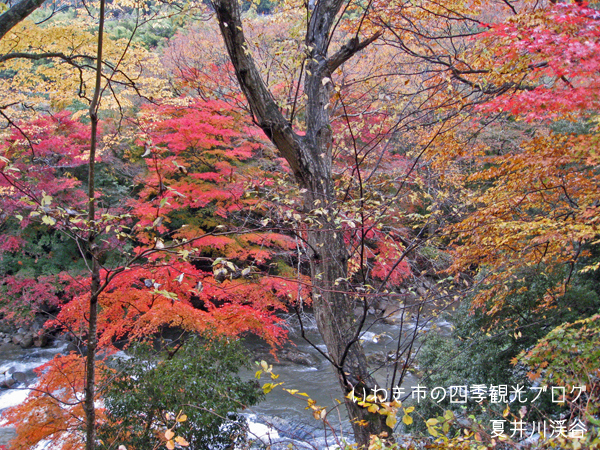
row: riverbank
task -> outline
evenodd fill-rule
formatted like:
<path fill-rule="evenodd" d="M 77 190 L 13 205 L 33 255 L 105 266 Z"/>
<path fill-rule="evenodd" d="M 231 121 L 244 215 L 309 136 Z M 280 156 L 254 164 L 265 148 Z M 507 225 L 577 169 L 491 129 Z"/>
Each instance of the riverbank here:
<path fill-rule="evenodd" d="M 323 426 L 323 422 L 315 420 L 305 398 L 291 395 L 282 388 L 304 392 L 319 405 L 329 409 L 328 422 L 338 437 L 351 435 L 344 407 L 336 407 L 342 399 L 337 377 L 330 364 L 319 351 L 326 352 L 317 329 L 313 314 L 309 312 L 302 315 L 302 328 L 297 316 L 291 314 L 284 319 L 289 335 L 289 340 L 274 356 L 264 342 L 255 337 L 246 338 L 245 344 L 252 356 L 252 362 L 264 360 L 273 365 L 273 372 L 279 375 L 277 382 L 285 383 L 269 393 L 265 401 L 247 411 L 253 422 L 251 432 L 266 433 L 265 437 L 270 443 L 308 440 L 322 442 L 318 445 L 333 445 L 332 430 Z M 389 301 L 385 308 L 378 309 L 368 316 L 364 331 L 359 337 L 372 366 L 377 369 L 374 374 L 381 387 L 390 384 L 395 363 L 394 356 L 398 348 L 402 348 L 419 329 L 434 327 L 450 330 L 450 324 L 438 318 L 430 321 L 406 315 L 402 328 L 383 319 L 385 311 L 389 305 Z M 19 404 L 24 401 L 29 392 L 28 388 L 36 379 L 34 369 L 48 361 L 58 353 L 73 350 L 71 342 L 53 339 L 48 342 L 51 346 L 43 348 L 32 347 L 26 348 L 11 342 L 0 346 L 0 370 L 3 374 L 1 380 L 13 379 L 13 388 L 0 390 L 0 418 L 2 409 Z M 418 382 L 418 375 L 408 371 L 400 384 L 408 393 Z M 14 436 L 14 431 L 4 428 L 0 434 L 0 445 L 6 445 Z M 242 377 L 250 379 L 254 378 L 256 367 L 241 372 Z M 307 340 L 302 337 L 301 328 Z"/>

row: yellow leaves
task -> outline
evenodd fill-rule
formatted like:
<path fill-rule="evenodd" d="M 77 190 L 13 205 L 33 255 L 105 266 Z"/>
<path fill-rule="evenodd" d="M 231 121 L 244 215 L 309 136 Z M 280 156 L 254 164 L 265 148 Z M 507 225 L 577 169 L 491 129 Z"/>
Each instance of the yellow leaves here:
<path fill-rule="evenodd" d="M 279 378 L 279 375 L 272 373 L 273 367 L 263 360 L 255 363 L 261 367 L 255 374 L 255 378 L 260 379 L 263 373 L 269 374 L 272 380 Z M 262 386 L 263 392 L 266 394 L 270 393 L 274 388 L 283 384 L 283 382 L 279 383 L 267 383 Z"/>
<path fill-rule="evenodd" d="M 181 436 L 177 436 L 173 430 L 176 425 L 187 421 L 187 416 L 181 410 L 176 417 L 169 413 L 166 418 L 169 420 L 175 420 L 175 425 L 164 432 L 164 436 L 166 440 L 166 447 L 170 450 L 174 450 L 177 446 L 181 447 L 185 447 L 189 446 L 189 442 Z"/>
<path fill-rule="evenodd" d="M 366 408 L 369 413 L 375 414 L 377 413 L 386 416 L 386 423 L 391 429 L 397 424 L 397 419 L 396 415 L 398 410 L 401 406 L 401 402 L 396 401 L 386 402 L 381 402 L 373 395 L 369 395 L 363 400 L 361 400 L 356 396 L 353 389 L 346 397 L 356 402 L 360 406 Z M 413 406 L 408 408 L 404 408 L 403 422 L 409 426 L 414 420 L 408 415 L 415 410 Z"/>
<path fill-rule="evenodd" d="M 455 414 L 450 410 L 446 410 L 443 416 L 439 416 L 435 418 L 430 418 L 425 422 L 429 433 L 435 437 L 442 437 L 446 439 L 445 435 L 450 431 L 450 427 L 451 423 L 455 421 Z"/>
<path fill-rule="evenodd" d="M 431 418 L 426 421 L 426 425 L 429 427 L 432 427 L 438 424 L 439 423 L 437 419 L 433 418 Z"/>
<path fill-rule="evenodd" d="M 413 412 L 415 408 L 412 406 L 408 408 L 403 408 L 404 413 L 403 420 L 402 418 L 403 423 L 407 425 L 411 425 L 413 423 L 413 419 L 409 414 Z"/>
<path fill-rule="evenodd" d="M 263 392 L 266 394 L 270 393 L 274 388 L 278 386 L 284 384 L 282 383 L 267 383 L 263 385 Z"/>
<path fill-rule="evenodd" d="M 13 28 L 0 42 L 0 54 L 21 53 L 35 55 L 53 54 L 51 58 L 39 58 L 35 60 L 20 58 L 9 59 L 0 64 L 0 70 L 15 72 L 15 76 L 3 79 L 0 85 L 0 105 L 25 103 L 34 110 L 38 105 L 45 109 L 61 110 L 77 102 L 76 115 L 86 114 L 86 107 L 81 108 L 81 101 L 89 100 L 95 76 L 92 63 L 96 50 L 97 37 L 94 31 L 95 23 L 81 16 L 75 19 L 70 18 L 69 22 L 51 21 L 39 26 L 28 20 L 23 21 Z M 149 97 L 160 98 L 166 91 L 166 80 L 147 75 L 141 75 L 140 68 L 157 62 L 157 57 L 135 44 L 128 44 L 127 40 L 105 39 L 104 58 L 106 64 L 103 69 L 104 76 L 111 78 L 113 83 L 119 83 L 119 89 L 106 89 L 114 95 L 105 95 L 101 104 L 103 110 L 132 106 L 129 95 L 135 92 L 126 88 L 134 81 L 141 93 Z M 31 119 L 31 109 L 14 108 L 10 110 L 11 117 Z M 112 68 L 118 67 L 116 73 Z M 80 70 L 73 66 L 81 66 Z"/>
<path fill-rule="evenodd" d="M 56 220 L 53 218 L 49 216 L 44 215 L 43 217 L 42 215 L 42 222 L 47 225 L 52 226 L 56 224 Z"/>
<path fill-rule="evenodd" d="M 255 363 L 261 367 L 255 374 L 255 378 L 260 379 L 262 374 L 264 373 L 268 373 L 273 380 L 279 378 L 279 375 L 275 374 L 272 372 L 273 368 L 273 366 L 268 364 L 266 361 L 262 360 L 259 362 L 261 363 L 257 362 Z"/>
<path fill-rule="evenodd" d="M 313 412 L 313 417 L 317 420 L 323 420 L 326 418 L 327 412 L 325 408 L 315 408 Z"/>
<path fill-rule="evenodd" d="M 178 436 L 176 437 L 175 438 L 175 443 L 179 445 L 180 446 L 188 446 L 189 444 L 190 443 L 183 438 L 184 437 Z"/>
<path fill-rule="evenodd" d="M 460 270 L 475 263 L 489 271 L 487 282 L 489 288 L 479 291 L 477 301 L 481 304 L 493 298 L 499 302 L 513 292 L 509 286 L 515 286 L 511 280 L 512 274 L 536 265 L 548 263 L 556 267 L 580 257 L 579 249 L 573 242 L 590 242 L 598 237 L 598 211 L 586 207 L 595 201 L 600 178 L 595 170 L 586 163 L 592 145 L 587 145 L 588 150 L 581 146 L 578 138 L 561 135 L 539 128 L 534 137 L 520 136 L 519 146 L 516 150 L 505 155 L 480 158 L 487 166 L 480 166 L 468 180 L 469 183 L 486 184 L 486 190 L 473 191 L 474 195 L 468 204 L 474 211 L 453 227 L 463 240 L 455 255 L 454 269 Z M 517 293 L 525 291 L 526 287 L 519 287 Z M 496 286 L 506 286 L 503 291 Z"/>
<path fill-rule="evenodd" d="M 386 418 L 386 425 L 391 428 L 392 428 L 396 425 L 397 421 L 395 414 L 388 414 Z"/>
<path fill-rule="evenodd" d="M 367 408 L 367 410 L 371 413 L 375 413 L 379 411 L 380 407 L 376 404 L 370 404 Z"/>

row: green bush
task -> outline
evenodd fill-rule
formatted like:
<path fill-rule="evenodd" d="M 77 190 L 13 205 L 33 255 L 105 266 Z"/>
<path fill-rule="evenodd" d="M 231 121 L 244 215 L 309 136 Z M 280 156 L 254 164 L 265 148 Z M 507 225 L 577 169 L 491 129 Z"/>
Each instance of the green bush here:
<path fill-rule="evenodd" d="M 539 342 L 554 328 L 560 325 L 593 315 L 600 307 L 596 274 L 590 275 L 574 273 L 566 293 L 555 300 L 555 304 L 550 307 L 543 307 L 544 295 L 565 279 L 564 273 L 557 273 L 553 276 L 539 270 L 522 274 L 513 286 L 515 294 L 511 295 L 497 313 L 490 315 L 485 312 L 492 308 L 472 310 L 470 302 L 465 300 L 450 320 L 454 322 L 455 328 L 450 337 L 432 333 L 428 335 L 417 357 L 424 377 L 419 384 L 431 387 L 470 386 L 477 384 L 491 386 L 506 385 L 510 387 L 520 385 L 530 394 L 529 388 L 532 384 L 527 375 L 529 368 L 521 364 L 515 364 L 520 353 L 533 347 Z M 447 398 L 439 404 L 429 399 L 416 405 L 416 412 L 422 416 L 423 421 L 415 421 L 415 427 L 424 432 L 425 428 L 424 420 L 443 414 L 445 410 L 453 409 L 460 418 L 472 414 L 485 421 L 501 417 L 505 404 L 491 404 L 485 401 L 480 405 L 470 400 L 466 405 L 450 404 Z M 561 408 L 556 404 L 552 404 L 548 396 L 542 396 L 534 404 L 514 402 L 510 404 L 512 409 L 527 405 L 528 415 L 525 420 L 539 420 L 542 416 L 559 414 Z"/>
<path fill-rule="evenodd" d="M 123 444 L 128 449 L 151 449 L 164 440 L 164 432 L 175 424 L 174 433 L 189 442 L 191 448 L 205 448 L 218 449 L 231 448 L 246 439 L 246 419 L 236 411 L 259 402 L 264 396 L 256 381 L 242 381 L 236 374 L 241 367 L 248 364 L 248 358 L 239 342 L 224 338 L 206 338 L 190 337 L 181 347 L 168 348 L 157 353 L 146 345 L 139 345 L 134 348 L 130 359 L 118 361 L 116 374 L 104 396 L 107 419 L 107 423 L 100 428 L 98 435 L 106 448 L 115 448 Z M 180 422 L 174 421 L 177 414 L 186 414 L 187 420 Z"/>

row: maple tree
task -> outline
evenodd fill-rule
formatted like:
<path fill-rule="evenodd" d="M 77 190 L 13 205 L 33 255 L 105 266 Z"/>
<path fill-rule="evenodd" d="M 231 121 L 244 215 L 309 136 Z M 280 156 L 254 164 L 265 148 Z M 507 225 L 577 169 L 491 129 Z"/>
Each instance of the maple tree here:
<path fill-rule="evenodd" d="M 103 55 L 94 55 L 98 33 L 78 24 L 53 23 L 52 27 L 17 24 L 0 40 L 2 67 L 17 73 L 0 92 L 3 117 L 13 129 L 3 137 L 0 173 L 4 234 L 0 243 L 8 264 L 3 275 L 3 301 L 18 298 L 23 308 L 3 308 L 9 315 L 48 304 L 60 309 L 51 325 L 69 329 L 88 350 L 87 362 L 72 356 L 64 360 L 69 373 L 62 385 L 85 390 L 85 399 L 35 395 L 22 407 L 33 420 L 19 431 L 24 446 L 63 431 L 49 423 L 34 431 L 36 413 L 45 408 L 69 416 L 67 428 L 77 429 L 85 415 L 88 448 L 93 447 L 96 417 L 94 382 L 97 351 L 112 351 L 119 340 L 141 338 L 169 326 L 197 332 L 209 329 L 229 336 L 252 331 L 276 346 L 284 336 L 273 313 L 312 298 L 319 327 L 344 393 L 375 386 L 359 341 L 368 310 L 379 297 L 402 298 L 396 289 L 417 275 L 407 255 L 423 244 L 440 245 L 442 229 L 455 237 L 453 266 L 458 281 L 478 271 L 476 302 L 500 322 L 506 302 L 531 288 L 527 274 L 537 269 L 563 281 L 548 288 L 536 311 L 556 304 L 583 265 L 588 272 L 598 269 L 593 253 L 597 240 L 597 12 L 581 3 L 544 6 L 538 2 L 406 1 L 347 4 L 332 0 L 310 5 L 287 1 L 279 13 L 243 24 L 237 2 L 213 2 L 230 61 L 224 59 L 215 27 L 203 24 L 179 32 L 163 56 L 175 93 L 189 95 L 164 102 L 166 83 L 148 75 L 156 56 L 122 39 L 104 40 Z M 93 183 L 110 147 L 126 148 L 124 156 L 138 165 L 136 197 L 113 205 Z M 366 410 L 347 399 L 358 445 L 369 445 L 369 434 L 390 433 L 396 419 Z M 121 120 L 99 122 L 140 102 L 126 87 L 153 98 L 126 127 Z M 49 394 L 61 390 L 50 365 L 40 380 Z M 53 113 L 32 118 L 17 107 L 32 101 Z M 84 110 L 74 99 L 74 93 L 91 104 L 92 146 Z M 252 122 L 274 143 L 283 158 L 276 157 Z M 101 133 L 106 127 L 104 146 L 95 156 L 95 140 Z M 65 64 L 81 74 L 79 78 L 66 75 Z M 409 361 L 394 364 L 404 374 Z M 249 105 L 238 95 L 237 78 Z M 77 447 L 81 434 L 64 445 Z M 30 243 L 38 236 L 45 236 L 37 248 Z"/>
<path fill-rule="evenodd" d="M 3 281 L 6 287 L 3 297 L 2 307 L 5 314 L 9 317 L 18 313 L 25 314 L 32 308 L 39 309 L 46 304 L 56 306 L 59 302 L 57 295 L 58 287 L 52 285 L 59 273 L 73 264 L 73 251 L 77 251 L 76 246 L 69 246 L 66 239 L 55 233 L 42 237 L 56 220 L 44 214 L 44 223 L 40 224 L 36 219 L 42 211 L 38 207 L 50 212 L 50 199 L 54 199 L 64 216 L 68 218 L 67 207 L 71 214 L 79 214 L 85 203 L 85 196 L 80 189 L 81 181 L 68 173 L 84 164 L 88 138 L 88 130 L 82 123 L 73 120 L 67 111 L 51 117 L 42 117 L 21 125 L 21 131 L 15 130 L 3 142 L 2 165 L 0 184 L 3 190 L 2 209 L 5 219 L 5 231 L 1 237 L 3 257 Z M 44 250 L 44 246 L 51 246 L 49 254 Z M 63 148 L 64 152 L 56 152 L 57 148 Z M 37 236 L 38 244 L 32 244 Z M 31 147 L 25 136 L 32 142 Z"/>
<path fill-rule="evenodd" d="M 168 106 L 161 110 L 162 120 L 154 124 L 155 154 L 149 166 L 157 171 L 150 170 L 139 200 L 131 203 L 136 207 L 136 222 L 120 208 L 108 210 L 89 227 L 84 214 L 73 209 L 85 210 L 87 198 L 79 189 L 81 182 L 69 175 L 64 183 L 56 184 L 62 165 L 45 165 L 44 150 L 52 154 L 64 149 L 64 164 L 73 170 L 87 162 L 87 138 L 71 131 L 85 128 L 65 114 L 23 126 L 22 132 L 30 126 L 46 138 L 40 148 L 32 148 L 41 157 L 39 170 L 29 171 L 18 169 L 31 164 L 29 146 L 25 140 L 6 142 L 7 156 L 3 172 L 6 185 L 17 194 L 3 197 L 6 207 L 22 219 L 19 224 L 26 230 L 35 225 L 36 218 L 41 218 L 42 224 L 81 243 L 93 231 L 98 241 L 96 252 L 97 281 L 85 274 L 91 268 L 84 266 L 82 273 L 58 274 L 64 295 L 52 295 L 56 287 L 27 307 L 34 308 L 51 298 L 61 307 L 55 319 L 46 324 L 68 330 L 90 354 L 115 351 L 114 344 L 123 339 L 143 339 L 168 326 L 196 332 L 207 330 L 231 336 L 249 332 L 262 336 L 273 346 L 285 336 L 272 312 L 282 307 L 281 299 L 290 299 L 290 292 L 302 292 L 302 286 L 288 280 L 264 277 L 253 281 L 249 271 L 239 279 L 218 279 L 219 266 L 230 267 L 231 262 L 224 260 L 208 270 L 200 270 L 185 255 L 210 249 L 230 249 L 229 257 L 255 264 L 265 264 L 271 255 L 265 248 L 275 247 L 289 250 L 294 243 L 289 237 L 272 233 L 250 233 L 236 240 L 228 237 L 232 232 L 215 231 L 215 223 L 206 231 L 196 228 L 189 232 L 184 226 L 168 232 L 169 213 L 180 209 L 204 207 L 215 201 L 215 210 L 236 211 L 245 191 L 233 181 L 235 166 L 218 162 L 219 156 L 231 152 L 230 160 L 247 157 L 262 148 L 260 143 L 243 142 L 243 126 L 222 112 L 219 103 L 181 110 Z M 55 397 L 53 392 L 59 390 L 56 372 L 49 371 L 40 378 L 40 392 L 11 413 L 8 420 L 17 422 L 24 412 L 33 418 L 17 431 L 26 438 L 22 443 L 51 436 L 58 440 L 57 433 L 69 431 L 76 436 L 83 411 L 88 421 L 90 413 L 82 409 L 80 396 L 70 400 Z M 202 161 L 196 169 L 197 185 L 183 183 L 171 156 L 159 157 L 161 143 L 168 143 L 163 152 L 173 151 L 179 158 L 188 151 Z M 228 136 L 230 140 L 216 142 L 202 130 L 190 131 L 198 140 L 180 145 L 184 127 L 199 114 L 203 115 L 207 130 L 212 129 L 215 136 Z M 62 412 L 70 418 L 58 428 L 42 426 L 33 419 L 46 407 Z M 75 393 L 80 386 L 89 387 L 89 376 L 69 365 L 75 373 L 67 373 L 62 388 L 69 385 Z M 36 280 L 28 280 L 18 273 L 15 277 L 38 290 L 48 286 Z M 90 332 L 89 307 L 95 301 L 97 306 L 94 329 Z M 52 197 L 45 189 L 44 178 L 54 179 Z M 161 187 L 154 182 L 161 176 L 164 195 L 155 196 Z M 132 226 L 138 246 L 128 249 L 128 243 L 133 239 Z M 198 260 L 215 261 L 215 255 L 211 252 Z M 104 255 L 121 252 L 121 257 L 106 260 Z M 96 349 L 91 348 L 90 334 L 97 336 Z M 66 445 L 73 445 L 82 437 L 72 437 Z M 215 189 L 220 184 L 230 187 L 228 191 Z M 183 117 L 165 118 L 169 113 L 176 116 L 178 110 Z M 5 283 L 14 291 L 13 282 L 6 278 Z M 74 408 L 60 408 L 63 401 Z M 76 386 L 69 380 L 81 377 Z M 165 225 L 158 225 L 158 218 L 165 219 Z M 32 428 L 40 428 L 40 433 L 31 433 Z M 208 173 L 206 163 L 216 172 Z M 200 197 L 193 189 L 207 194 Z M 87 251 L 79 257 L 89 258 Z M 31 295 L 21 299 L 25 304 Z M 229 152 L 234 144 L 238 150 Z M 156 232 L 165 234 L 158 239 Z"/>
<path fill-rule="evenodd" d="M 36 369 L 40 377 L 39 387 L 34 387 L 25 402 L 17 408 L 11 408 L 3 415 L 11 425 L 15 426 L 17 437 L 11 444 L 11 448 L 29 449 L 46 439 L 56 442 L 60 440 L 62 449 L 80 449 L 82 445 L 81 435 L 77 431 L 81 429 L 83 419 L 85 415 L 81 394 L 88 379 L 85 368 L 85 358 L 75 353 L 67 355 L 60 355 Z M 102 374 L 100 365 L 96 368 L 98 377 Z M 97 381 L 101 381 L 100 376 Z"/>
<path fill-rule="evenodd" d="M 234 336 L 248 331 L 261 336 L 274 346 L 284 335 L 273 314 L 274 309 L 282 308 L 278 297 L 287 299 L 293 283 L 263 278 L 251 284 L 244 280 L 216 281 L 212 271 L 203 271 L 183 259 L 183 252 L 193 253 L 193 247 L 188 250 L 177 241 L 167 242 L 165 253 L 156 248 L 157 241 L 153 240 L 146 244 L 148 234 L 152 228 L 143 225 L 150 208 L 140 208 L 137 226 L 139 230 L 139 248 L 129 251 L 119 238 L 125 235 L 123 223 L 130 223 L 125 216 L 112 215 L 101 222 L 103 231 L 98 234 L 102 244 L 98 252 L 122 252 L 129 259 L 125 264 L 105 263 L 99 258 L 98 280 L 102 283 L 98 289 L 97 300 L 99 308 L 96 318 L 97 349 L 109 354 L 115 351 L 114 344 L 123 340 L 144 339 L 168 326 L 196 332 L 206 330 Z M 74 436 L 65 445 L 73 445 L 81 439 L 76 431 L 80 426 L 82 410 L 80 397 L 69 400 L 58 398 L 52 393 L 69 385 L 74 393 L 83 383 L 82 371 L 69 365 L 62 386 L 58 387 L 58 374 L 51 371 L 42 375 L 39 382 L 41 388 L 35 397 L 16 408 L 8 417 L 9 422 L 19 423 L 23 413 L 32 414 L 32 419 L 18 429 L 19 436 L 26 436 L 18 445 L 28 445 L 31 439 L 58 438 L 58 433 L 69 432 Z M 88 310 L 91 293 L 91 279 L 84 274 L 62 273 L 58 277 L 65 293 L 52 297 L 61 308 L 54 320 L 47 322 L 46 327 L 57 327 L 67 330 L 77 338 L 77 345 L 90 351 Z M 88 231 L 82 217 L 70 215 L 57 204 L 62 191 L 56 191 L 56 200 L 49 198 L 23 222 L 32 222 L 37 214 L 44 214 L 46 225 L 56 227 L 57 231 L 84 233 Z M 269 253 L 259 248 L 264 242 L 290 246 L 283 236 L 265 235 L 247 235 L 248 242 L 256 242 L 259 246 L 247 254 L 255 263 Z M 230 240 L 227 233 L 205 233 L 190 240 L 201 248 L 214 248 L 219 239 L 225 246 Z M 68 419 L 66 423 L 60 418 L 60 427 L 42 426 L 35 418 L 47 408 L 63 412 Z M 21 278 L 22 282 L 39 291 L 48 287 L 39 280 L 29 280 Z M 35 310 L 37 304 L 46 301 L 57 288 L 51 285 L 52 289 L 44 296 L 27 305 Z M 73 408 L 61 408 L 61 402 L 73 403 Z M 74 386 L 70 378 L 82 378 Z M 21 299 L 25 304 L 31 299 L 30 295 Z M 114 227 L 113 235 L 104 229 Z M 18 184 L 26 181 L 17 176 Z M 208 241 L 205 246 L 200 244 L 204 238 Z M 10 280 L 4 280 L 14 290 Z M 38 429 L 40 433 L 32 433 L 32 429 Z M 160 211 L 158 207 L 154 211 L 155 216 Z M 80 357 L 76 364 L 83 364 Z"/>
<path fill-rule="evenodd" d="M 467 181 L 487 186 L 485 190 L 473 199 L 478 208 L 455 227 L 462 241 L 456 252 L 455 268 L 459 269 L 476 262 L 485 274 L 474 305 L 483 306 L 492 317 L 502 311 L 511 295 L 526 293 L 535 286 L 519 285 L 525 272 L 535 269 L 560 281 L 548 287 L 532 310 L 543 312 L 560 306 L 565 296 L 581 285 L 581 274 L 592 273 L 599 268 L 595 254 L 598 241 L 598 208 L 596 196 L 599 187 L 597 150 L 598 144 L 598 36 L 597 11 L 580 2 L 557 4 L 537 12 L 518 16 L 511 22 L 492 26 L 482 37 L 483 44 L 494 50 L 495 66 L 484 81 L 490 86 L 505 86 L 501 94 L 482 105 L 481 113 L 510 115 L 530 129 L 512 151 L 482 155 L 476 172 L 467 176 Z M 535 370 L 530 375 L 533 380 L 543 375 L 549 383 L 573 385 L 576 379 L 592 393 L 597 389 L 595 381 L 574 371 L 571 364 L 573 356 L 566 348 L 576 348 L 584 371 L 589 373 L 590 361 L 597 359 L 594 350 L 585 346 L 585 333 L 592 333 L 585 315 L 571 324 L 562 324 L 539 341 L 523 360 Z M 594 413 L 579 405 L 570 404 L 570 416 L 589 424 L 594 423 Z M 548 354 L 541 349 L 553 351 L 552 362 L 544 361 Z M 593 430 L 585 439 L 591 446 L 595 438 Z"/>
<path fill-rule="evenodd" d="M 17 131 L 4 142 L 2 166 L 3 186 L 3 208 L 19 221 L 24 230 L 30 229 L 37 220 L 49 228 L 49 233 L 63 234 L 77 245 L 76 260 L 83 261 L 85 275 L 75 273 L 59 275 L 64 293 L 60 300 L 60 311 L 50 326 L 56 325 L 69 331 L 86 350 L 86 357 L 57 357 L 51 365 L 41 368 L 40 387 L 29 399 L 10 413 L 9 420 L 17 424 L 24 413 L 31 419 L 20 426 L 16 445 L 27 445 L 50 436 L 57 442 L 65 432 L 71 437 L 62 443 L 67 449 L 85 442 L 86 448 L 94 448 L 97 421 L 101 419 L 97 414 L 98 385 L 96 356 L 100 350 L 109 355 L 115 341 L 125 335 L 132 338 L 145 337 L 169 325 L 195 331 L 211 328 L 221 333 L 236 334 L 251 331 L 264 336 L 273 344 L 283 336 L 281 329 L 273 326 L 273 301 L 257 295 L 241 304 L 245 290 L 235 286 L 228 293 L 225 288 L 215 295 L 208 286 L 203 297 L 208 301 L 201 310 L 192 305 L 191 297 L 203 291 L 197 268 L 184 261 L 177 261 L 177 250 L 185 245 L 176 241 L 162 252 L 162 241 L 155 240 L 148 246 L 142 232 L 137 236 L 142 246 L 130 252 L 123 241 L 133 239 L 131 214 L 124 214 L 123 204 L 118 208 L 102 202 L 102 196 L 95 186 L 97 164 L 100 159 L 98 147 L 100 102 L 103 91 L 124 74 L 112 65 L 109 77 L 103 73 L 103 46 L 104 2 L 101 1 L 99 35 L 90 106 L 91 130 L 76 120 L 82 115 L 63 113 L 25 123 L 6 117 Z M 5 251 L 15 254 L 22 232 L 17 231 L 14 236 L 5 240 Z M 48 299 L 58 303 L 50 288 L 47 295 L 27 305 L 34 310 Z M 105 258 L 116 251 L 125 254 L 123 265 Z M 10 295 L 26 289 L 6 279 Z M 140 208 L 138 229 L 145 231 L 143 220 L 149 209 Z M 73 174 L 88 166 L 84 183 Z M 43 290 L 45 285 L 30 279 L 23 283 Z M 55 392 L 69 391 L 74 397 L 64 398 Z M 262 313 L 253 308 L 252 302 L 261 303 Z M 42 422 L 51 409 L 51 423 Z M 218 307 L 209 301 L 231 302 Z M 175 249 L 175 260 L 169 257 L 169 249 Z M 79 85 L 79 93 L 85 95 L 85 86 Z M 208 239 L 215 233 L 206 232 L 202 237 Z M 151 257 L 161 252 L 167 258 Z"/>
<path fill-rule="evenodd" d="M 190 100 L 145 109 L 143 123 L 145 156 L 148 172 L 137 200 L 131 203 L 135 209 L 139 227 L 148 227 L 147 242 L 157 239 L 157 233 L 182 242 L 189 241 L 190 245 L 182 255 L 204 270 L 201 298 L 244 302 L 279 309 L 286 303 L 307 301 L 306 277 L 294 271 L 298 239 L 274 227 L 263 227 L 269 220 L 271 205 L 265 195 L 287 170 L 265 145 L 264 141 L 250 125 L 240 111 L 221 101 Z"/>

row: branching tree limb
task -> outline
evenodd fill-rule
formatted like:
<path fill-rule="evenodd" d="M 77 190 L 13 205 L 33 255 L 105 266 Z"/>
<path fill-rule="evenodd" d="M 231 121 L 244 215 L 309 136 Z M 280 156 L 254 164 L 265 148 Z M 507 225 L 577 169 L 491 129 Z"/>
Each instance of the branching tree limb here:
<path fill-rule="evenodd" d="M 26 18 L 43 4 L 46 0 L 23 0 L 12 7 L 0 16 L 0 39 L 4 37 L 13 27 Z"/>
<path fill-rule="evenodd" d="M 304 207 L 307 213 L 316 208 L 324 212 L 307 231 L 307 245 L 313 291 L 313 302 L 317 324 L 327 348 L 327 358 L 336 370 L 344 396 L 353 390 L 370 392 L 376 384 L 368 368 L 364 352 L 356 337 L 358 333 L 353 310 L 353 300 L 348 279 L 348 252 L 341 227 L 335 220 L 338 209 L 332 176 L 332 152 L 333 142 L 329 104 L 332 85 L 329 79 L 333 71 L 380 37 L 381 31 L 362 41 L 356 36 L 329 57 L 328 52 L 335 23 L 345 2 L 341 0 L 320 0 L 309 17 L 305 39 L 306 55 L 304 92 L 307 97 L 304 135 L 297 134 L 284 116 L 264 83 L 251 55 L 244 35 L 240 9 L 237 0 L 213 0 L 212 2 L 223 38 L 241 88 L 247 99 L 256 122 L 276 146 L 292 168 L 295 177 L 304 193 Z M 346 397 L 346 404 L 359 448 L 367 447 L 370 435 L 386 432 L 391 435 L 391 429 L 385 424 L 385 416 L 370 413 Z"/>

